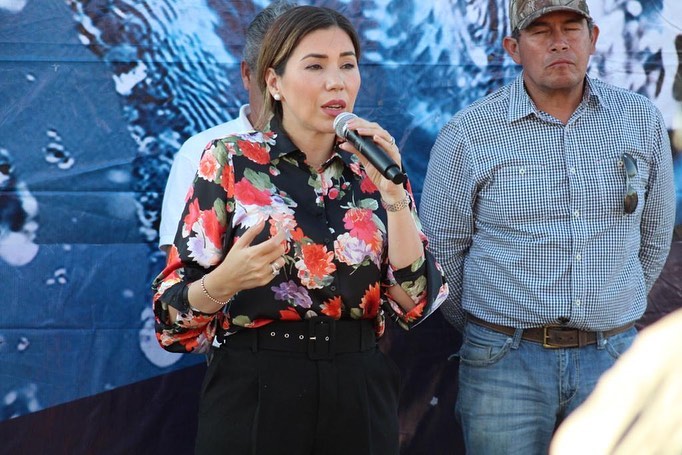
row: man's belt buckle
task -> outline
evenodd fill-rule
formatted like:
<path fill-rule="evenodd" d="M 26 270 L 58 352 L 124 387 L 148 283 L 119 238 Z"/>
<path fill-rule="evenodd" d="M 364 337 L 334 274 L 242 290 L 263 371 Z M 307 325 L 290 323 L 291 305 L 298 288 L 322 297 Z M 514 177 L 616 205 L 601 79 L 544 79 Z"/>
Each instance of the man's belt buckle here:
<path fill-rule="evenodd" d="M 308 355 L 311 360 L 321 360 L 333 358 L 335 353 L 335 341 L 336 321 L 332 319 L 322 318 L 312 318 L 308 320 Z"/>
<path fill-rule="evenodd" d="M 544 326 L 543 329 L 543 342 L 542 344 L 543 348 L 552 349 L 557 349 L 563 347 L 555 344 L 551 344 L 549 340 L 550 336 L 548 332 L 549 330 L 554 329 L 561 329 L 561 327 L 551 326 Z"/>

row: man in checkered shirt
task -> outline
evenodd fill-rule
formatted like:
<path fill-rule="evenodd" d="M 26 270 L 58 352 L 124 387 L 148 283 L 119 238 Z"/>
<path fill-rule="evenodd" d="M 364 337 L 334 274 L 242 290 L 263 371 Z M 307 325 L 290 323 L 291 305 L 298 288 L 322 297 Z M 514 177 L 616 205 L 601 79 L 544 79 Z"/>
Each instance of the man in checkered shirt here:
<path fill-rule="evenodd" d="M 433 253 L 444 268 L 450 287 L 450 298 L 441 308 L 449 321 L 463 333 L 456 412 L 462 427 L 468 454 L 546 454 L 555 427 L 592 392 L 599 377 L 630 346 L 636 333 L 634 323 L 645 311 L 647 295 L 665 263 L 672 237 L 675 200 L 670 142 L 660 111 L 645 97 L 589 77 L 585 72 L 599 35 L 585 0 L 510 0 L 511 36 L 503 38 L 504 49 L 523 70 L 516 80 L 459 112 L 443 127 L 432 150 L 421 202 L 421 219 Z"/>

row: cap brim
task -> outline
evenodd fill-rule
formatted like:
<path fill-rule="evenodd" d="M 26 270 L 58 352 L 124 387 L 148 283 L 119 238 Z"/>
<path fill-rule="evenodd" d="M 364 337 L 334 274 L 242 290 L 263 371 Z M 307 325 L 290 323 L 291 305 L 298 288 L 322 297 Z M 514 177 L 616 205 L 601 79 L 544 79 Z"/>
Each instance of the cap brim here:
<path fill-rule="evenodd" d="M 532 14 L 528 16 L 518 23 L 516 29 L 521 30 L 526 28 L 533 22 L 539 18 L 547 14 L 560 11 L 566 11 L 575 13 L 580 15 L 590 20 L 590 16 L 581 10 L 564 6 L 550 6 L 541 9 Z"/>

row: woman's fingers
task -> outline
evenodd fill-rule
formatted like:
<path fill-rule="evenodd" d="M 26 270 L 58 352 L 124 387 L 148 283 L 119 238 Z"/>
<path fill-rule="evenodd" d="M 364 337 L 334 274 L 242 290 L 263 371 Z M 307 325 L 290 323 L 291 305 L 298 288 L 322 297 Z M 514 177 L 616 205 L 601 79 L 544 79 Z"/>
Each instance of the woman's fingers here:
<path fill-rule="evenodd" d="M 378 124 L 376 123 L 370 122 L 358 117 L 348 122 L 347 127 L 357 132 L 358 135 L 370 138 L 384 149 L 393 160 L 399 162 L 399 157 L 398 148 L 392 135 Z M 345 150 L 352 152 L 356 149 L 351 144 L 347 142 L 341 147 Z M 364 160 L 362 164 L 366 164 Z"/>
<path fill-rule="evenodd" d="M 286 251 L 286 234 L 281 230 L 265 241 L 254 244 L 257 236 L 263 232 L 265 222 L 262 221 L 250 227 L 236 240 L 224 261 L 218 266 L 217 270 L 227 282 L 234 283 L 235 288 L 239 290 L 250 289 L 267 284 L 278 275 L 285 264 L 284 255 Z"/>
<path fill-rule="evenodd" d="M 248 228 L 237 240 L 234 244 L 232 248 L 245 248 L 251 245 L 251 244 L 258 234 L 263 230 L 265 223 L 264 221 L 261 221 L 256 224 Z"/>
<path fill-rule="evenodd" d="M 255 257 L 260 257 L 269 263 L 274 262 L 277 258 L 282 256 L 286 251 L 286 236 L 283 231 L 279 231 L 274 236 L 259 244 L 251 246 L 252 250 L 251 254 Z"/>

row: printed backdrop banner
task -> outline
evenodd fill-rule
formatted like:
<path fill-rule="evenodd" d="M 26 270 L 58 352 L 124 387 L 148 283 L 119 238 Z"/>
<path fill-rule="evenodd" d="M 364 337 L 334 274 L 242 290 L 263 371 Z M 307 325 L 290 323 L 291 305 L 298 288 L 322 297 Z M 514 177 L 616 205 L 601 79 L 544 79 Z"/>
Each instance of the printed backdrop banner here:
<path fill-rule="evenodd" d="M 33 413 L 113 393 L 124 400 L 129 386 L 164 380 L 184 370 L 200 371 L 204 357 L 168 353 L 159 348 L 154 337 L 150 282 L 163 267 L 164 255 L 157 249 L 160 206 L 173 155 L 188 136 L 234 117 L 247 97 L 238 74 L 244 31 L 251 18 L 269 2 L 265 0 L 0 0 L 0 430 L 12 424 L 13 438 L 31 438 L 30 425 L 16 426 Z M 403 152 L 404 162 L 419 198 L 430 149 L 440 128 L 456 111 L 514 78 L 520 70 L 501 49 L 502 36 L 509 34 L 507 0 L 341 0 L 312 3 L 341 10 L 357 26 L 363 42 L 362 87 L 355 112 L 388 127 Z M 652 294 L 643 326 L 682 305 L 682 247 L 682 2 L 675 0 L 591 0 L 592 14 L 601 29 L 597 52 L 591 62 L 589 74 L 648 96 L 662 110 L 673 140 L 677 191 L 677 231 L 670 259 Z M 408 335 L 390 329 L 382 344 L 402 368 L 405 377 L 401 415 L 403 446 L 418 454 L 414 435 L 433 432 L 432 448 L 451 449 L 456 440 L 432 428 L 456 431 L 452 411 L 456 387 L 456 365 L 447 358 L 458 348 L 459 336 L 437 315 Z M 179 402 L 162 412 L 193 413 L 196 404 Z M 144 409 L 146 398 L 130 394 L 132 405 Z M 96 418 L 115 421 L 131 410 L 119 409 L 117 414 Z M 183 386 L 199 390 L 200 373 Z M 168 395 L 182 393 L 167 387 Z"/>

